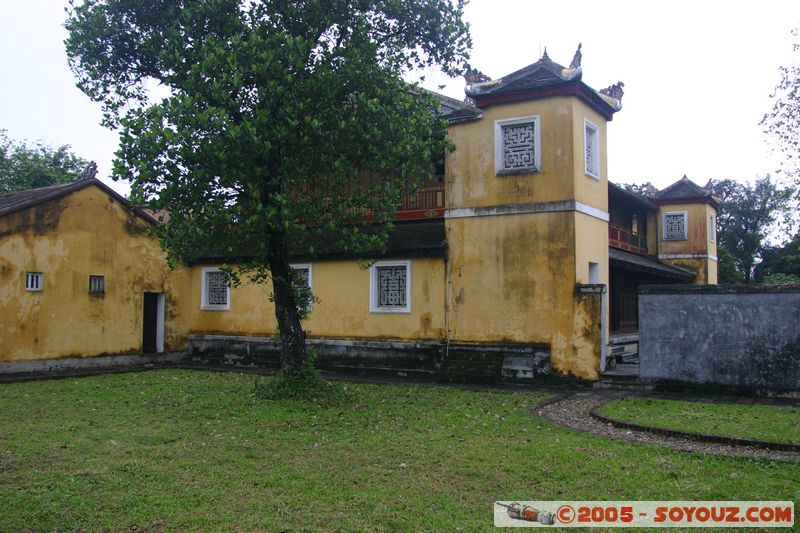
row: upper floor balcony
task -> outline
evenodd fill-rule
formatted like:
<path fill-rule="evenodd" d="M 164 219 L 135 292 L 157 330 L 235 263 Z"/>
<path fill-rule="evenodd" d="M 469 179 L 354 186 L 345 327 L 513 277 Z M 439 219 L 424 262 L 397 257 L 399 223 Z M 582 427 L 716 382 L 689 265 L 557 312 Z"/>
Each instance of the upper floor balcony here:
<path fill-rule="evenodd" d="M 609 246 L 639 254 L 646 255 L 648 252 L 647 240 L 645 236 L 635 233 L 631 228 L 627 228 L 611 223 L 608 224 L 609 233 Z"/>
<path fill-rule="evenodd" d="M 401 205 L 396 214 L 396 220 L 412 220 L 438 218 L 444 218 L 445 198 L 444 183 L 435 183 L 423 186 L 416 192 L 403 195 Z"/>

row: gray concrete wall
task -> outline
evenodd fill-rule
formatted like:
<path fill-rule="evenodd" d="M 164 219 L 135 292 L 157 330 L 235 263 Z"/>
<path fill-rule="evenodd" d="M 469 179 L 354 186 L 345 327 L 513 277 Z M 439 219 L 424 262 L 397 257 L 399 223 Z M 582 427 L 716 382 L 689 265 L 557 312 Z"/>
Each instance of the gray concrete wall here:
<path fill-rule="evenodd" d="M 644 286 L 639 289 L 640 378 L 644 381 L 666 381 L 739 387 L 759 390 L 800 391 L 800 286 L 708 286 Z"/>

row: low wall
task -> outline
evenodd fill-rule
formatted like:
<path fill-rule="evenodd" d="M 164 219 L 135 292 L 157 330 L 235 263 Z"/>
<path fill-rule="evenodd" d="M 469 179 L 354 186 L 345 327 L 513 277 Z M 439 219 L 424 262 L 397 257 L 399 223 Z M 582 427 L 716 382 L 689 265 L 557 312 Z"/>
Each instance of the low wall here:
<path fill-rule="evenodd" d="M 525 381 L 551 374 L 550 351 L 547 345 L 489 345 L 449 344 L 438 342 L 405 342 L 327 339 L 309 339 L 307 343 L 315 348 L 317 355 L 317 366 L 322 369 L 349 373 L 358 372 L 379 372 L 402 376 L 428 377 L 434 379 L 450 381 L 473 382 Z M 190 360 L 206 364 L 241 366 L 254 366 L 278 369 L 280 353 L 279 340 L 274 337 L 193 334 L 189 336 Z"/>
<path fill-rule="evenodd" d="M 787 391 L 800 391 L 800 286 L 673 286 L 641 286 L 638 292 L 639 312 L 640 380 L 730 386 L 756 390 Z"/>

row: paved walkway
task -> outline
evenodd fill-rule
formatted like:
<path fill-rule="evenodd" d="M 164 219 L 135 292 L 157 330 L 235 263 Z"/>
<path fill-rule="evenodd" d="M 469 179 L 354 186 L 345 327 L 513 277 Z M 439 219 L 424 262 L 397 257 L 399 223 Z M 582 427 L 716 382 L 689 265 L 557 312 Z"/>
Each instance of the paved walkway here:
<path fill-rule="evenodd" d="M 600 436 L 634 442 L 657 445 L 684 451 L 770 459 L 794 462 L 800 462 L 800 452 L 764 449 L 747 446 L 733 445 L 710 442 L 702 442 L 686 438 L 656 434 L 652 432 L 621 428 L 600 421 L 591 416 L 591 411 L 605 403 L 624 397 L 639 396 L 673 399 L 701 401 L 709 403 L 730 403 L 776 405 L 797 405 L 799 400 L 723 397 L 696 397 L 650 393 L 632 393 L 625 391 L 569 392 L 554 402 L 547 402 L 533 409 L 534 413 L 559 425 Z"/>

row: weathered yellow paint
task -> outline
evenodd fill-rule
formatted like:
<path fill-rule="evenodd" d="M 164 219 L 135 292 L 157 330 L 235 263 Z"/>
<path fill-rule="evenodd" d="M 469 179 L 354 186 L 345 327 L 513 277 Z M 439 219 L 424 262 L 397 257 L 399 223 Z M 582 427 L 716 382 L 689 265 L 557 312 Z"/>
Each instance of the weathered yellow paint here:
<path fill-rule="evenodd" d="M 70 194 L 0 218 L 0 306 L 3 310 L 3 318 L 0 322 L 0 360 L 8 361 L 140 352 L 142 347 L 143 292 L 166 292 L 166 319 L 165 347 L 169 350 L 182 349 L 186 343 L 185 332 L 175 328 L 169 317 L 175 315 L 178 295 L 174 292 L 173 277 L 181 274 L 168 272 L 164 254 L 157 241 L 147 233 L 149 225 L 97 186 L 88 186 Z M 42 272 L 44 290 L 37 292 L 25 291 L 26 272 Z M 105 275 L 105 294 L 100 296 L 88 294 L 88 276 Z"/>
<path fill-rule="evenodd" d="M 717 284 L 717 243 L 711 241 L 709 217 L 713 216 L 716 221 L 717 214 L 715 208 L 707 203 L 677 203 L 660 206 L 658 214 L 658 251 L 660 260 L 666 263 L 691 269 L 696 272 L 695 284 Z M 687 240 L 663 240 L 663 213 L 687 212 Z M 695 257 L 670 258 L 671 255 L 690 255 Z"/>
<path fill-rule="evenodd" d="M 579 99 L 571 99 L 573 108 L 572 113 L 573 118 L 572 129 L 573 155 L 573 164 L 575 181 L 574 185 L 575 199 L 582 204 L 590 206 L 608 213 L 607 155 L 607 121 Z M 585 174 L 585 141 L 584 137 L 585 127 L 585 118 L 598 128 L 599 132 L 600 175 L 598 180 Z"/>
<path fill-rule="evenodd" d="M 568 200 L 574 198 L 575 181 L 573 146 L 573 97 L 555 97 L 554 98 L 490 107 L 486 109 L 483 119 L 456 125 L 449 128 L 449 136 L 458 149 L 447 156 L 447 179 L 446 201 L 449 208 L 459 208 Z M 539 115 L 541 128 L 541 171 L 534 174 L 495 176 L 494 136 L 495 120 Z"/>
<path fill-rule="evenodd" d="M 314 302 L 310 313 L 303 326 L 310 337 L 349 338 L 407 340 L 442 340 L 445 336 L 444 297 L 444 263 L 442 259 L 419 258 L 411 260 L 411 311 L 407 313 L 370 313 L 370 270 L 360 268 L 356 261 L 317 261 L 312 263 L 312 290 L 318 301 Z M 230 310 L 201 310 L 202 266 L 190 267 L 190 279 L 184 289 L 180 315 L 184 318 L 187 329 L 191 332 L 248 335 L 277 335 L 274 306 L 269 300 L 271 283 L 253 284 L 244 279 L 241 285 L 231 289 Z"/>

